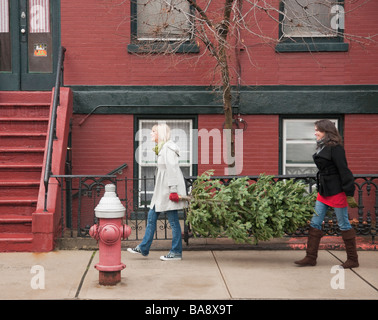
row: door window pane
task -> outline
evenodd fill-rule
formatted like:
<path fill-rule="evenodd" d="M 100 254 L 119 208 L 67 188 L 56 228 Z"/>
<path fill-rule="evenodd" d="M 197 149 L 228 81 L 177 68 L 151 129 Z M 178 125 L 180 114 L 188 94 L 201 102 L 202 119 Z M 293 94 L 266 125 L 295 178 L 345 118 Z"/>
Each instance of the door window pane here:
<path fill-rule="evenodd" d="M 9 23 L 9 0 L 0 0 L 0 72 L 8 72 L 12 71 L 11 62 L 11 41 Z"/>
<path fill-rule="evenodd" d="M 51 32 L 50 5 L 49 0 L 29 0 L 29 14 L 28 43 L 28 50 L 29 72 L 47 73 L 51 73 L 53 68 L 52 57 L 52 39 Z"/>

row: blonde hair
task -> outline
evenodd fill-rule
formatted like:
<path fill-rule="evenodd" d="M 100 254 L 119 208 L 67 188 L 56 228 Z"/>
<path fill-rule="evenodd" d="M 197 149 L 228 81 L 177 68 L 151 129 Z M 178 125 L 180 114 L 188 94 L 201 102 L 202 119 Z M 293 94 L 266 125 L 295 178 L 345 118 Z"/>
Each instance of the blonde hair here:
<path fill-rule="evenodd" d="M 159 122 L 159 123 L 153 126 L 152 129 L 156 129 L 158 136 L 158 143 L 161 142 L 166 142 L 171 139 L 170 127 L 164 122 Z"/>

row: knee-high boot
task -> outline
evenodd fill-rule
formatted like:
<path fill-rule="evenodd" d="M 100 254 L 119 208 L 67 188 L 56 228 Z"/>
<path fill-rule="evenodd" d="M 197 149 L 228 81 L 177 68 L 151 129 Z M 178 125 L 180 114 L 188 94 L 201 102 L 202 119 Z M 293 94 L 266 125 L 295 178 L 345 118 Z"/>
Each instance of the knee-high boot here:
<path fill-rule="evenodd" d="M 345 231 L 341 231 L 343 241 L 344 241 L 346 249 L 347 256 L 347 260 L 341 265 L 344 268 L 357 268 L 359 265 L 356 244 L 355 230 L 353 228 Z"/>
<path fill-rule="evenodd" d="M 305 258 L 302 259 L 294 262 L 297 264 L 301 266 L 314 266 L 316 265 L 316 261 L 318 254 L 318 250 L 320 241 L 323 235 L 323 231 L 312 227 L 310 225 L 308 236 L 306 254 Z"/>

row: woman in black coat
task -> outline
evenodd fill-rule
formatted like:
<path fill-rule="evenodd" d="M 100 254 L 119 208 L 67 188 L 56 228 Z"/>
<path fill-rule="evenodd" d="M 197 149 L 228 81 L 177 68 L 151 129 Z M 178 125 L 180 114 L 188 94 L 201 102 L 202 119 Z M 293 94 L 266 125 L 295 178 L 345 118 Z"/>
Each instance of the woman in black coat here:
<path fill-rule="evenodd" d="M 335 125 L 330 120 L 320 120 L 315 122 L 315 134 L 317 142 L 317 151 L 313 156 L 314 161 L 318 169 L 317 178 L 317 184 L 318 194 L 315 206 L 315 213 L 310 224 L 307 246 L 306 255 L 304 259 L 294 262 L 302 266 L 316 265 L 317 254 L 320 241 L 323 234 L 322 229 L 322 224 L 327 211 L 330 207 L 334 208 L 340 230 L 345 244 L 347 255 L 347 261 L 341 265 L 345 268 L 354 268 L 359 266 L 356 248 L 355 231 L 349 223 L 347 206 L 358 207 L 353 197 L 355 189 L 353 175 L 348 167 L 344 149 L 342 145 L 342 139 Z"/>

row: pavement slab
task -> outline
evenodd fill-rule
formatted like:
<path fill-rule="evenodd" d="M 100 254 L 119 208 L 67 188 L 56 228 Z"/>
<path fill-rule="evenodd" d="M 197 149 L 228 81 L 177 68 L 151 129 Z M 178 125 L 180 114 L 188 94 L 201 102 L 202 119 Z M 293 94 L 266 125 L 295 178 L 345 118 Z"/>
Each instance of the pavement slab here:
<path fill-rule="evenodd" d="M 378 251 L 357 251 L 360 267 L 353 269 L 356 275 L 369 284 L 373 288 L 375 288 L 378 292 Z M 344 262 L 346 258 L 346 254 L 345 251 L 330 251 L 330 253 L 334 255 L 339 260 Z"/>
<path fill-rule="evenodd" d="M 87 299 L 188 299 L 230 299 L 230 297 L 215 260 L 211 251 L 184 252 L 184 259 L 180 261 L 161 261 L 160 256 L 166 254 L 166 251 L 151 251 L 148 257 L 123 251 L 121 258 L 122 262 L 126 264 L 126 268 L 121 273 L 121 283 L 111 287 L 107 286 L 102 286 L 98 284 L 99 272 L 93 267 L 98 261 L 98 255 L 96 255 L 86 277 L 78 298 Z"/>
<path fill-rule="evenodd" d="M 74 299 L 81 280 L 93 252 L 91 251 L 53 251 L 45 253 L 28 253 L 24 252 L 20 253 L 16 252 L 0 253 L 0 299 L 34 300 L 53 299 Z"/>
<path fill-rule="evenodd" d="M 344 270 L 344 275 L 340 274 L 340 270 L 334 269 L 334 274 L 331 269 L 339 265 L 340 261 L 327 251 L 319 251 L 318 262 L 315 267 L 302 267 L 295 265 L 294 261 L 303 258 L 305 253 L 301 251 L 283 251 L 215 251 L 214 253 L 227 286 L 233 299 L 378 299 L 378 292 L 351 270 Z M 358 273 L 365 273 L 370 275 L 377 274 L 377 264 L 372 261 L 374 257 L 370 251 L 368 261 L 362 261 L 362 267 L 356 269 Z M 342 290 L 338 279 L 343 279 L 345 285 Z M 331 284 L 332 280 L 337 284 Z"/>

